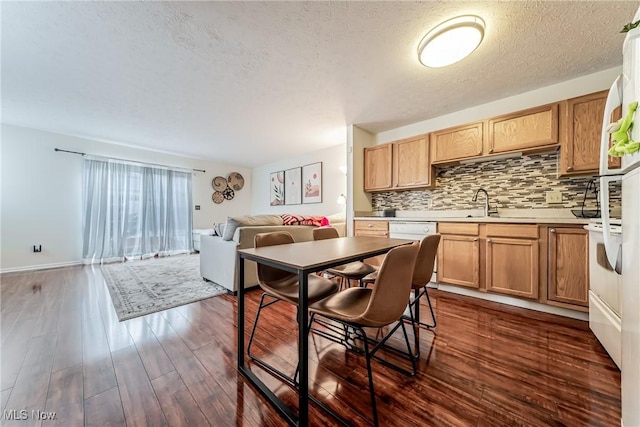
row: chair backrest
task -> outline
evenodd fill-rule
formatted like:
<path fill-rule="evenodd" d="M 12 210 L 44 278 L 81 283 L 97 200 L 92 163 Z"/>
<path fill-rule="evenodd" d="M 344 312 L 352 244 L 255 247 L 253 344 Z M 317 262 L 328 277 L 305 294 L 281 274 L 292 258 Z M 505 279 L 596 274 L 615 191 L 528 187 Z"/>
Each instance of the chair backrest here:
<path fill-rule="evenodd" d="M 332 227 L 318 227 L 320 228 L 315 228 L 313 231 L 313 236 L 314 240 L 323 240 L 327 239 L 338 238 L 339 236 L 338 230 Z"/>
<path fill-rule="evenodd" d="M 276 231 L 278 232 L 260 233 L 255 235 L 254 240 L 254 244 L 255 248 L 285 244 L 294 243 L 294 240 L 291 234 L 285 231 Z M 295 274 L 261 264 L 257 263 L 257 275 L 259 283 L 269 283 L 295 276 Z"/>
<path fill-rule="evenodd" d="M 386 254 L 378 273 L 369 303 L 361 317 L 362 323 L 368 326 L 382 326 L 387 325 L 399 319 L 406 308 L 412 286 L 412 278 L 420 243 L 415 243 L 394 248 Z"/>
<path fill-rule="evenodd" d="M 441 238 L 440 234 L 427 235 L 420 243 L 420 246 L 413 275 L 412 284 L 413 288 L 420 288 L 429 283 L 433 273 L 437 249 Z"/>

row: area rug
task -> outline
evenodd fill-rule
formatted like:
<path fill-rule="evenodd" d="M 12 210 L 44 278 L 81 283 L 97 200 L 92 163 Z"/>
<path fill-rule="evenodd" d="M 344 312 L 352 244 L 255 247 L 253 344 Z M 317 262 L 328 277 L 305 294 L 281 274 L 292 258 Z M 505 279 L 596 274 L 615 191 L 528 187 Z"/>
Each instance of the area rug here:
<path fill-rule="evenodd" d="M 181 255 L 104 265 L 102 269 L 118 319 L 122 321 L 186 304 L 226 293 L 226 289 L 219 285 L 202 279 L 199 269 L 199 254 L 194 255 Z"/>

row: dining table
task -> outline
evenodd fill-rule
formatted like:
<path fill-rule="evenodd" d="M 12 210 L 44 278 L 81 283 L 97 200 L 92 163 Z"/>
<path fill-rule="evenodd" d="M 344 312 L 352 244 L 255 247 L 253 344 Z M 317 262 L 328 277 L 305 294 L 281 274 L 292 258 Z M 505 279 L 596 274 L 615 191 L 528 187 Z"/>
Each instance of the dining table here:
<path fill-rule="evenodd" d="M 238 292 L 237 309 L 238 315 L 237 338 L 237 369 L 274 407 L 290 425 L 307 426 L 309 421 L 309 400 L 313 401 L 344 424 L 343 420 L 315 397 L 309 395 L 308 335 L 309 331 L 308 318 L 308 275 L 344 264 L 384 254 L 395 247 L 413 243 L 413 240 L 370 236 L 355 236 L 313 241 L 300 242 L 256 248 L 242 249 L 237 250 L 238 272 Z M 299 381 L 297 389 L 298 393 L 298 415 L 278 397 L 246 364 L 245 331 L 245 299 L 246 291 L 244 287 L 245 263 L 247 260 L 297 274 L 299 286 L 298 333 Z"/>

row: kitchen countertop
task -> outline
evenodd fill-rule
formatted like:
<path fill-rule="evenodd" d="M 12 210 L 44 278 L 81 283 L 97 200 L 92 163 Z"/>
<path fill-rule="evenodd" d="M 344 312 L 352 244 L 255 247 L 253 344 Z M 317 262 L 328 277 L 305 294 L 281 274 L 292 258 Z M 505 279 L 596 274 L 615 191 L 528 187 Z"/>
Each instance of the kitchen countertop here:
<path fill-rule="evenodd" d="M 489 223 L 514 223 L 537 224 L 587 224 L 599 218 L 577 218 L 572 214 L 570 209 L 499 209 L 497 215 L 492 215 L 487 217 L 483 215 L 481 210 L 455 210 L 411 211 L 397 211 L 395 217 L 384 217 L 373 212 L 367 214 L 362 212 L 358 213 L 354 218 L 356 220 L 375 220 L 392 221 L 415 222 L 421 221 L 444 222 Z"/>

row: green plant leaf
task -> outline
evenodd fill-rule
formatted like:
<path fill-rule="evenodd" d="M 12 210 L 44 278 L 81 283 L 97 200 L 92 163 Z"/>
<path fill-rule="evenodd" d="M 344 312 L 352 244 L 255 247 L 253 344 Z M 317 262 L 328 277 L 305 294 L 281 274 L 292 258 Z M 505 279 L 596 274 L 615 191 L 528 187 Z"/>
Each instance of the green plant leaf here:
<path fill-rule="evenodd" d="M 626 24 L 622 29 L 620 32 L 621 33 L 625 33 L 630 31 L 634 29 L 640 25 L 640 20 L 638 20 L 638 21 Z"/>

